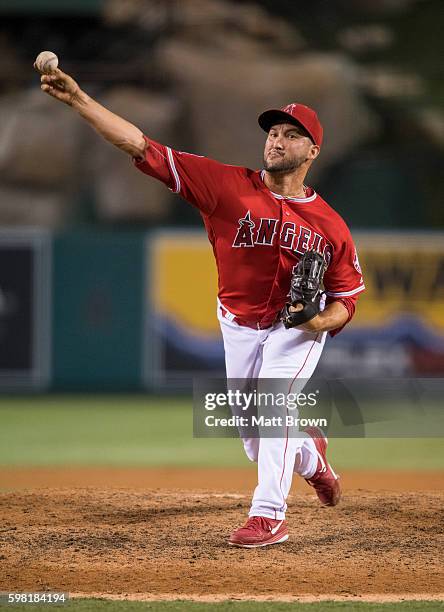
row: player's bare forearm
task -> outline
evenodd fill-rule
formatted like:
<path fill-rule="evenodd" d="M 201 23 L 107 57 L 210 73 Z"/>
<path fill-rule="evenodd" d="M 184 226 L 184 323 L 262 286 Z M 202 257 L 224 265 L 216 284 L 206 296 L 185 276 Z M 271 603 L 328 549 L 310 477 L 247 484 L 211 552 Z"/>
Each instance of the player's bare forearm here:
<path fill-rule="evenodd" d="M 312 319 L 299 326 L 298 329 L 314 332 L 325 332 L 334 330 L 344 325 L 348 321 L 349 315 L 345 306 L 340 301 L 335 301 L 326 306 L 326 308 Z"/>
<path fill-rule="evenodd" d="M 139 158 L 143 157 L 147 144 L 140 129 L 126 120 L 110 111 L 97 102 L 83 91 L 74 79 L 59 69 L 47 74 L 41 74 L 41 89 L 50 96 L 72 107 L 106 140 L 133 157 Z"/>
<path fill-rule="evenodd" d="M 136 158 L 143 156 L 147 144 L 144 138 L 142 131 L 134 125 L 110 111 L 97 102 L 80 89 L 72 103 L 72 107 L 105 139 L 123 151 Z"/>

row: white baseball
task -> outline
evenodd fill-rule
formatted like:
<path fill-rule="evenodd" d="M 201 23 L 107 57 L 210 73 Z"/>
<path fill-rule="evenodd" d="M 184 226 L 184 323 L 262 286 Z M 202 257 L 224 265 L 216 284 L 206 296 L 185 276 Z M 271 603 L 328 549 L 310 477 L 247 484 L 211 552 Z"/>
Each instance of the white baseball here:
<path fill-rule="evenodd" d="M 47 74 L 52 72 L 56 70 L 58 66 L 58 58 L 56 54 L 50 51 L 42 51 L 37 57 L 35 63 L 38 70 L 42 73 Z"/>

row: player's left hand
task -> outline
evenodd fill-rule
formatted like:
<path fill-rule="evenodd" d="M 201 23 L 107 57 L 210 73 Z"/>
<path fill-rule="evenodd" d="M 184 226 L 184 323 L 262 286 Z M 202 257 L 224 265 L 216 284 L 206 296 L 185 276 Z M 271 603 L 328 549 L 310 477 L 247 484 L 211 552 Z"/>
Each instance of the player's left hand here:
<path fill-rule="evenodd" d="M 301 329 L 305 331 L 316 332 L 320 331 L 321 323 L 322 323 L 320 315 L 316 315 L 315 317 L 304 323 L 298 326 L 297 325 L 297 329 Z M 289 307 L 289 312 L 298 312 L 303 309 L 303 304 L 296 304 Z"/>
<path fill-rule="evenodd" d="M 299 329 L 314 333 L 325 332 L 333 330 L 341 327 L 347 323 L 349 316 L 346 306 L 339 301 L 334 301 L 326 306 L 320 313 L 311 319 L 295 327 Z M 289 306 L 289 309 L 295 308 L 296 312 L 300 310 L 301 304 L 297 304 L 294 306 Z"/>
<path fill-rule="evenodd" d="M 306 323 L 305 323 L 298 326 L 297 328 L 305 331 L 312 332 L 316 333 L 323 330 L 321 317 L 318 315 Z"/>
<path fill-rule="evenodd" d="M 314 250 L 310 250 L 305 253 L 294 268 L 290 281 L 289 301 L 285 305 L 281 313 L 281 320 L 287 330 L 293 327 L 302 327 L 312 319 L 316 318 L 319 314 L 321 310 L 322 284 L 323 277 L 326 267 L 324 256 Z"/>

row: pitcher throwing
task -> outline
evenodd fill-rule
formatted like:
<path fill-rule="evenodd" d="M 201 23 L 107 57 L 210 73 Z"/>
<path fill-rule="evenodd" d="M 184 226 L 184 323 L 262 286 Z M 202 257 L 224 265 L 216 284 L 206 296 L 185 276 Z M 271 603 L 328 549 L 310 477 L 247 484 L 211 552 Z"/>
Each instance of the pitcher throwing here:
<path fill-rule="evenodd" d="M 319 155 L 322 146 L 323 130 L 315 111 L 303 104 L 293 103 L 281 109 L 266 110 L 259 117 L 259 124 L 266 133 L 263 169 L 257 171 L 242 167 L 226 165 L 208 158 L 173 150 L 143 134 L 137 127 L 109 111 L 87 95 L 71 77 L 57 69 L 54 73 L 41 75 L 41 87 L 44 92 L 70 106 L 104 138 L 132 157 L 137 169 L 160 181 L 199 210 L 215 255 L 219 280 L 217 311 L 224 342 L 227 378 L 232 379 L 285 379 L 295 382 L 311 377 L 321 356 L 327 333 L 335 336 L 354 316 L 357 298 L 364 288 L 358 257 L 348 227 L 340 216 L 304 180 L 311 165 Z M 249 548 L 279 543 L 289 539 L 285 518 L 286 503 L 294 471 L 313 486 L 322 504 L 332 506 L 338 503 L 340 496 L 339 480 L 326 459 L 327 440 L 320 429 L 308 428 L 305 435 L 242 439 L 248 459 L 258 462 L 258 484 L 254 492 L 249 517 L 245 524 L 230 535 L 229 544 Z M 292 275 L 298 263 L 307 251 L 322 255 L 324 298 L 307 308 L 301 299 L 286 306 Z M 232 118 L 233 142 L 235 147 L 236 116 Z"/>

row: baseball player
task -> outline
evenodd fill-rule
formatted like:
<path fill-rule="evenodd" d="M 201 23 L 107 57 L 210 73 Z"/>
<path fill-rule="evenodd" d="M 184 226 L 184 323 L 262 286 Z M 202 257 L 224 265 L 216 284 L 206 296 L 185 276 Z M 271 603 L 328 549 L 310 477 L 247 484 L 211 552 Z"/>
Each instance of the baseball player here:
<path fill-rule="evenodd" d="M 44 92 L 72 107 L 105 139 L 132 157 L 137 169 L 160 181 L 200 211 L 216 259 L 219 279 L 217 311 L 224 342 L 227 378 L 232 379 L 285 379 L 296 381 L 311 378 L 321 355 L 327 334 L 335 335 L 352 319 L 359 294 L 365 289 L 355 247 L 345 221 L 304 180 L 311 165 L 319 155 L 322 146 L 323 130 L 315 111 L 302 104 L 294 103 L 283 108 L 264 111 L 259 118 L 259 125 L 266 133 L 263 170 L 258 171 L 223 164 L 208 158 L 173 150 L 143 134 L 137 127 L 111 112 L 87 95 L 71 77 L 57 69 L 54 73 L 41 76 L 41 87 Z M 306 430 L 308 435 L 253 438 L 242 439 L 248 459 L 258 462 L 258 484 L 254 492 L 248 521 L 229 536 L 229 544 L 249 548 L 280 543 L 289 539 L 285 515 L 293 472 L 304 478 L 315 490 L 322 505 L 332 506 L 338 503 L 341 494 L 338 478 L 326 458 L 327 440 L 320 430 L 313 428 Z M 308 309 L 303 300 L 287 305 L 287 326 L 282 323 L 280 315 L 287 301 L 293 270 L 307 252 L 322 254 L 326 267 L 323 281 L 326 301 Z M 300 317 L 289 323 L 289 314 L 302 312 Z"/>

